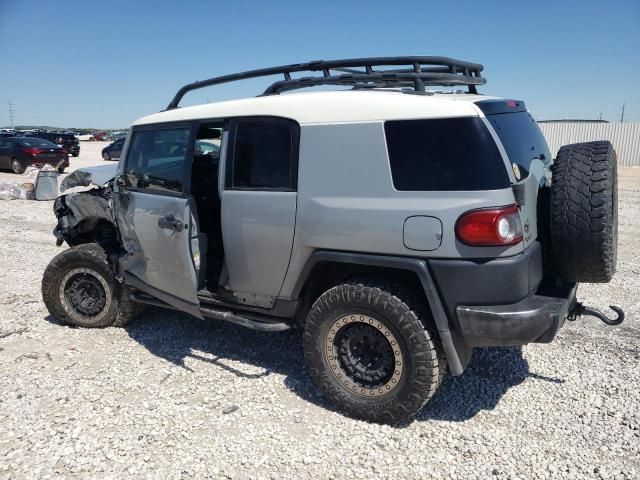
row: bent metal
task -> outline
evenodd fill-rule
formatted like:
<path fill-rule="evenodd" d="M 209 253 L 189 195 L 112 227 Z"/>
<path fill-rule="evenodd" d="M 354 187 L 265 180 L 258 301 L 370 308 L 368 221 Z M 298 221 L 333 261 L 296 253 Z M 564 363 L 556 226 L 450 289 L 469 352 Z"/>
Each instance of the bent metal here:
<path fill-rule="evenodd" d="M 165 110 L 136 120 L 121 148 L 119 163 L 73 172 L 62 187 L 89 186 L 90 190 L 62 195 L 55 201 L 57 243 L 70 246 L 53 259 L 43 274 L 42 295 L 51 314 L 65 323 L 86 327 L 123 326 L 149 304 L 269 332 L 300 328 L 308 372 L 322 393 L 343 412 L 372 422 L 396 422 L 413 417 L 436 392 L 446 372 L 460 376 L 468 365 L 474 347 L 551 342 L 565 321 L 591 314 L 614 326 L 625 318 L 620 307 L 614 319 L 576 301 L 579 282 L 609 282 L 615 273 L 617 249 L 617 180 L 615 154 L 609 142 L 592 142 L 563 146 L 554 160 L 538 127 L 522 101 L 481 95 L 483 65 L 448 58 L 415 56 L 364 58 L 294 64 L 217 77 L 183 86 Z M 182 97 L 193 90 L 245 79 L 282 75 L 257 97 L 178 109 Z M 314 86 L 338 86 L 341 90 L 280 94 Z"/>

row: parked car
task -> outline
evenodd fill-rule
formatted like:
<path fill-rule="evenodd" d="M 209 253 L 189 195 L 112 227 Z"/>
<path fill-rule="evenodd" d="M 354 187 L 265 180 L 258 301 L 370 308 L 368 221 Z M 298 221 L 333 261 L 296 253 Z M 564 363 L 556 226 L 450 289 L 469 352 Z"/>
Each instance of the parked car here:
<path fill-rule="evenodd" d="M 76 135 L 76 139 L 77 137 L 79 141 L 94 141 L 96 140 L 92 134 L 79 134 L 81 135 Z"/>
<path fill-rule="evenodd" d="M 62 147 L 63 147 L 74 157 L 78 157 L 80 152 L 80 148 L 79 141 L 74 135 L 70 133 L 56 132 L 39 132 L 34 135 L 57 144 Z"/>
<path fill-rule="evenodd" d="M 107 161 L 115 160 L 119 160 L 121 153 L 123 147 L 125 142 L 125 138 L 123 138 L 115 141 L 102 149 L 102 158 Z"/>
<path fill-rule="evenodd" d="M 97 131 L 92 133 L 93 138 L 97 141 L 103 141 L 104 137 L 108 136 L 108 132 L 104 131 Z"/>
<path fill-rule="evenodd" d="M 590 314 L 613 326 L 625 318 L 618 306 L 614 319 L 576 301 L 578 282 L 610 282 L 616 269 L 617 233 L 616 155 L 609 141 L 564 145 L 553 161 L 543 135 L 523 102 L 480 95 L 482 65 L 440 57 L 388 57 L 314 62 L 250 71 L 182 86 L 166 110 L 135 121 L 118 167 L 73 176 L 88 185 L 92 175 L 115 173 L 115 178 L 98 189 L 60 196 L 55 203 L 57 243 L 70 245 L 53 259 L 43 274 L 42 295 L 51 315 L 68 324 L 86 327 L 124 326 L 146 303 L 268 332 L 302 328 L 303 349 L 310 376 L 326 398 L 347 413 L 370 421 L 393 422 L 413 417 L 436 392 L 447 369 L 454 377 L 463 373 L 475 347 L 551 342 L 566 320 Z M 284 75 L 257 97 L 177 109 L 183 94 L 206 86 L 275 74 Z M 325 84 L 351 86 L 353 90 L 277 95 L 293 89 Z M 199 152 L 196 141 L 221 142 L 221 156 Z M 426 85 L 467 86 L 468 93 L 427 92 Z"/>
<path fill-rule="evenodd" d="M 0 168 L 5 169 L 10 169 L 17 174 L 22 174 L 29 165 L 41 167 L 45 164 L 49 164 L 57 168 L 61 174 L 69 165 L 68 153 L 67 150 L 50 141 L 35 137 L 6 137 L 0 139 Z"/>

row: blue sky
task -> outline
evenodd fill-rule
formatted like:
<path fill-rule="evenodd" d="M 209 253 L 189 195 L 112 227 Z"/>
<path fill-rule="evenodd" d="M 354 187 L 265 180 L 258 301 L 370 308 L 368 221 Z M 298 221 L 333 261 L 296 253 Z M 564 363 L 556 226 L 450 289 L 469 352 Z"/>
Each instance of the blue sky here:
<path fill-rule="evenodd" d="M 494 1 L 486 0 L 446 2 L 332 1 L 159 1 L 61 1 L 0 0 L 0 126 L 9 125 L 8 99 L 14 102 L 17 124 L 110 128 L 126 127 L 136 118 L 163 109 L 180 85 L 199 79 L 250 69 L 311 60 L 386 55 L 443 55 L 483 63 L 488 84 L 480 92 L 525 100 L 536 118 L 598 118 L 618 122 L 622 105 L 626 102 L 625 121 L 640 121 L 640 0 L 574 1 Z M 256 95 L 266 85 L 256 80 L 210 89 L 185 97 L 185 104 Z"/>

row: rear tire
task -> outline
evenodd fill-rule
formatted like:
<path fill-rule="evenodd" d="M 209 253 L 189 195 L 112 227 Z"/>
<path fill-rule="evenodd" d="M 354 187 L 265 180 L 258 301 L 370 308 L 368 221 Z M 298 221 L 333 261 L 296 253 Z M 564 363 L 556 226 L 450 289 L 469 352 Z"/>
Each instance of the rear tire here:
<path fill-rule="evenodd" d="M 354 281 L 335 286 L 319 297 L 309 312 L 304 329 L 304 353 L 311 377 L 327 399 L 354 417 L 381 423 L 390 423 L 408 419 L 414 416 L 434 394 L 441 382 L 446 366 L 443 354 L 434 334 L 419 319 L 420 309 L 412 309 L 406 302 L 373 280 Z"/>
<path fill-rule="evenodd" d="M 11 169 L 13 173 L 18 174 L 22 174 L 26 171 L 26 167 L 19 159 L 15 158 L 14 157 L 11 161 Z"/>
<path fill-rule="evenodd" d="M 102 154 L 103 159 L 106 161 L 110 161 L 111 159 L 111 158 L 108 152 L 106 152 Z"/>
<path fill-rule="evenodd" d="M 617 208 L 617 175 L 616 154 L 610 142 L 606 141 L 593 142 L 568 145 L 561 147 L 552 167 L 551 206 L 551 240 L 554 268 L 561 277 L 568 281 L 575 282 L 606 283 L 610 281 L 615 273 L 617 256 L 618 217 Z"/>
<path fill-rule="evenodd" d="M 42 281 L 42 294 L 44 302 L 50 314 L 62 322 L 72 325 L 90 328 L 100 328 L 110 326 L 123 326 L 130 322 L 141 310 L 141 306 L 129 298 L 129 289 L 115 280 L 105 250 L 95 243 L 89 243 L 72 247 L 62 252 L 53 258 L 45 270 Z"/>

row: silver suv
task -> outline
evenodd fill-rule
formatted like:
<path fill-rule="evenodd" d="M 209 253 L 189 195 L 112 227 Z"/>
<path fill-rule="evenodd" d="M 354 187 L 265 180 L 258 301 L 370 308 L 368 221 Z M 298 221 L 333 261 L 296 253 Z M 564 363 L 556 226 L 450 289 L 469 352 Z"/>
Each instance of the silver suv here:
<path fill-rule="evenodd" d="M 74 172 L 64 185 L 103 184 L 87 191 L 59 196 L 54 206 L 58 221 L 54 236 L 71 246 L 54 258 L 43 275 L 42 294 L 51 314 L 64 322 L 85 327 L 124 326 L 147 304 L 180 310 L 200 318 L 223 320 L 265 332 L 301 328 L 308 370 L 323 394 L 348 414 L 373 421 L 392 422 L 412 417 L 434 394 L 446 372 L 461 376 L 475 347 L 550 342 L 565 321 L 587 313 L 613 325 L 622 322 L 623 310 L 613 319 L 576 301 L 577 282 L 609 282 L 615 272 L 617 235 L 616 157 L 610 142 L 596 142 L 564 146 L 553 162 L 543 135 L 522 102 L 480 95 L 482 65 L 440 57 L 387 57 L 313 62 L 244 72 L 185 85 L 165 110 L 135 121 L 127 138 L 119 164 Z M 180 108 L 178 104 L 188 91 L 223 83 L 278 74 L 283 76 L 258 97 Z M 279 94 L 317 85 L 347 86 L 340 91 Z M 433 85 L 449 87 L 449 91 L 431 90 Z"/>

